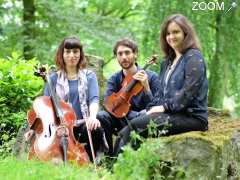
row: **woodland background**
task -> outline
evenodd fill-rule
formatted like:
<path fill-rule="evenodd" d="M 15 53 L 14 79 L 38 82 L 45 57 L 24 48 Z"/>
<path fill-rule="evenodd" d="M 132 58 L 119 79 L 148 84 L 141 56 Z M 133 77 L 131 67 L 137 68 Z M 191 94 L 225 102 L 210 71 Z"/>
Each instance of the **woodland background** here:
<path fill-rule="evenodd" d="M 209 106 L 217 108 L 229 109 L 232 115 L 236 117 L 240 115 L 240 58 L 239 54 L 240 50 L 240 4 L 235 8 L 227 12 L 228 7 L 232 1 L 226 0 L 200 0 L 196 1 L 184 0 L 84 0 L 0 0 L 0 132 L 0 154 L 4 156 L 11 151 L 11 146 L 14 142 L 16 134 L 24 119 L 33 99 L 37 96 L 41 94 L 43 83 L 33 76 L 34 67 L 40 63 L 49 65 L 53 64 L 54 55 L 57 47 L 64 37 L 74 35 L 79 37 L 84 47 L 84 51 L 89 54 L 104 58 L 103 72 L 106 79 L 119 68 L 112 52 L 112 48 L 115 42 L 121 38 L 128 37 L 136 41 L 140 49 L 138 61 L 142 66 L 145 60 L 154 53 L 159 54 L 159 63 L 162 59 L 162 54 L 159 45 L 159 38 L 160 26 L 164 19 L 168 16 L 175 13 L 182 13 L 190 19 L 194 26 L 200 40 L 203 54 L 207 63 L 208 69 L 207 73 L 209 82 Z M 224 3 L 224 9 L 219 8 L 220 3 Z M 159 67 L 152 67 L 157 72 L 159 72 Z M 192 10 L 197 3 L 197 10 Z"/>
<path fill-rule="evenodd" d="M 205 1 L 177 0 L 127 0 L 123 1 L 117 0 L 70 0 L 66 1 L 62 0 L 0 0 L 0 57 L 5 58 L 11 56 L 12 52 L 16 52 L 27 60 L 35 58 L 42 63 L 52 64 L 57 47 L 61 40 L 66 36 L 75 35 L 79 37 L 83 43 L 85 52 L 102 57 L 104 60 L 104 70 L 106 78 L 116 71 L 116 62 L 112 53 L 112 48 L 117 39 L 124 37 L 129 37 L 133 39 L 138 43 L 140 50 L 139 61 L 141 65 L 145 59 L 154 53 L 158 53 L 161 61 L 161 54 L 159 46 L 159 33 L 161 22 L 169 15 L 176 13 L 181 13 L 188 17 L 193 23 L 201 42 L 203 53 L 208 65 L 209 91 L 209 106 L 221 108 L 223 104 L 223 99 L 227 97 L 234 101 L 233 105 L 238 112 L 240 111 L 240 86 L 239 75 L 240 59 L 239 55 L 240 49 L 240 25 L 240 11 L 239 7 L 235 8 L 226 14 L 230 1 Z M 224 2 L 224 10 L 217 6 Z M 196 2 L 198 3 L 197 10 L 193 10 Z"/>

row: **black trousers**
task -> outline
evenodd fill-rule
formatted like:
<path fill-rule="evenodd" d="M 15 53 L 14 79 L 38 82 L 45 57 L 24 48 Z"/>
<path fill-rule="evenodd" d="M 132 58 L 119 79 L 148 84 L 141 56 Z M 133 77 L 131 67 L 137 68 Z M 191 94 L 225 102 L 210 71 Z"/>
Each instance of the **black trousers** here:
<path fill-rule="evenodd" d="M 146 137 L 149 135 L 148 126 L 152 120 L 154 124 L 155 124 L 158 131 L 165 129 L 166 133 L 162 135 L 170 135 L 177 134 L 190 131 L 204 131 L 208 129 L 208 124 L 205 122 L 201 120 L 191 116 L 184 114 L 176 113 L 178 114 L 159 113 L 155 113 L 153 114 L 140 116 L 130 121 L 131 127 L 129 126 L 125 126 L 120 132 L 115 144 L 114 149 L 113 155 L 116 156 L 121 152 L 121 148 L 130 141 L 130 133 L 134 130 L 141 135 L 141 136 Z"/>
<path fill-rule="evenodd" d="M 92 157 L 91 149 L 89 140 L 87 130 L 85 123 L 78 127 L 74 127 L 73 130 L 74 135 L 77 141 L 83 144 L 87 153 L 88 153 L 89 157 L 91 161 L 93 160 Z M 93 147 L 95 155 L 96 155 L 97 151 L 100 151 L 101 147 L 103 144 L 103 130 L 102 128 L 98 128 L 95 130 L 91 131 L 91 134 L 93 143 Z"/>
<path fill-rule="evenodd" d="M 122 118 L 116 118 L 112 115 L 106 111 L 99 111 L 97 115 L 97 119 L 100 121 L 101 125 L 105 132 L 106 139 L 109 147 L 108 155 L 111 156 L 113 155 L 113 141 L 112 137 L 114 133 L 115 134 L 117 135 L 120 130 L 127 125 L 126 119 Z"/>

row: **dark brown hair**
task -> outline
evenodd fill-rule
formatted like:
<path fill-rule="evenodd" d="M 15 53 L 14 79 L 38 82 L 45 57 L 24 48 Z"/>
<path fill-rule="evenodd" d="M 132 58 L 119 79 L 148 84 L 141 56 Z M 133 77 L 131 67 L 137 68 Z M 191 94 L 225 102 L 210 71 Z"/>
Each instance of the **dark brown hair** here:
<path fill-rule="evenodd" d="M 125 46 L 129 48 L 133 51 L 133 53 L 137 54 L 138 52 L 138 48 L 135 42 L 127 38 L 123 38 L 125 39 L 122 39 L 116 42 L 115 46 L 114 44 L 113 52 L 116 57 L 117 53 L 117 50 L 119 46 Z"/>
<path fill-rule="evenodd" d="M 161 27 L 160 40 L 161 49 L 162 49 L 165 58 L 172 57 L 172 56 L 175 57 L 175 53 L 174 51 L 169 45 L 166 40 L 167 32 L 168 25 L 172 22 L 174 22 L 183 30 L 184 34 L 184 39 L 182 43 L 182 46 L 180 50 L 181 53 L 184 53 L 187 49 L 192 48 L 200 49 L 200 45 L 198 39 L 191 23 L 186 17 L 181 14 L 175 14 L 173 15 L 168 17 L 163 23 Z"/>
<path fill-rule="evenodd" d="M 80 49 L 80 60 L 77 66 L 80 69 L 82 69 L 86 67 L 86 61 L 83 50 L 82 44 L 81 44 L 79 39 L 75 37 L 68 37 L 64 39 L 59 46 L 55 57 L 55 62 L 58 69 L 64 69 L 65 71 L 65 64 L 63 58 L 64 47 L 66 49 L 71 49 L 76 48 Z"/>

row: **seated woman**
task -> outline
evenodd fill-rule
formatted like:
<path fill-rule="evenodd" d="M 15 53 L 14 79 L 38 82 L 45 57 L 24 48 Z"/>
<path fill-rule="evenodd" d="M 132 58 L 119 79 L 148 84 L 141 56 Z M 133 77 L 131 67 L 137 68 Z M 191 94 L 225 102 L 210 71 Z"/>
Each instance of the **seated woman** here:
<path fill-rule="evenodd" d="M 206 66 L 202 55 L 199 49 L 199 44 L 193 28 L 191 24 L 187 19 L 187 18 L 180 14 L 169 16 L 162 25 L 160 39 L 161 48 L 165 56 L 165 58 L 161 65 L 159 77 L 159 85 L 158 90 L 152 102 L 148 104 L 146 114 L 131 120 L 131 127 L 127 126 L 121 130 L 114 146 L 114 155 L 117 156 L 124 145 L 130 141 L 130 134 L 132 130 L 139 132 L 143 137 L 148 135 L 147 127 L 152 120 L 157 126 L 157 130 L 167 129 L 166 135 L 176 134 L 191 131 L 204 131 L 208 129 L 207 95 L 208 89 L 208 83 L 206 75 Z"/>
<path fill-rule="evenodd" d="M 103 147 L 108 148 L 106 144 L 104 144 L 104 132 L 101 126 L 99 121 L 96 117 L 99 107 L 99 89 L 98 85 L 97 78 L 94 72 L 86 68 L 86 59 L 84 54 L 83 47 L 80 41 L 77 37 L 66 37 L 61 43 L 58 48 L 55 59 L 55 63 L 57 67 L 58 71 L 51 74 L 50 76 L 53 87 L 57 95 L 63 100 L 71 105 L 78 119 L 86 119 L 86 123 L 77 124 L 76 120 L 76 126 L 73 130 L 75 137 L 79 142 L 86 144 L 85 148 L 91 160 L 93 160 L 87 131 L 87 127 L 91 131 L 93 139 L 93 146 L 95 153 L 99 153 Z M 45 96 L 49 96 L 49 91 L 48 86 L 45 86 L 44 93 Z M 34 132 L 32 130 L 25 134 L 26 140 Z"/>

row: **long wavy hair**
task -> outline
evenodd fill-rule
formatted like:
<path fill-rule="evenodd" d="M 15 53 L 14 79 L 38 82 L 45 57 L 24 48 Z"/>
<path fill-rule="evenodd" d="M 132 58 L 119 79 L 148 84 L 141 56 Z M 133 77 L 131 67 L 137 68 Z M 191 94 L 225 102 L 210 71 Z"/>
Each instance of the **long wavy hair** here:
<path fill-rule="evenodd" d="M 166 37 L 168 32 L 167 31 L 168 26 L 171 22 L 175 22 L 183 31 L 184 35 L 184 39 L 183 40 L 182 45 L 180 48 L 180 53 L 182 53 L 183 54 L 187 49 L 192 48 L 200 49 L 200 45 L 199 41 L 192 24 L 184 15 L 180 14 L 175 14 L 170 16 L 163 22 L 163 23 L 161 27 L 160 40 L 160 45 L 162 50 L 164 54 L 164 58 L 175 58 L 176 55 L 174 50 L 173 49 L 167 42 Z"/>

